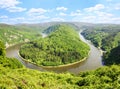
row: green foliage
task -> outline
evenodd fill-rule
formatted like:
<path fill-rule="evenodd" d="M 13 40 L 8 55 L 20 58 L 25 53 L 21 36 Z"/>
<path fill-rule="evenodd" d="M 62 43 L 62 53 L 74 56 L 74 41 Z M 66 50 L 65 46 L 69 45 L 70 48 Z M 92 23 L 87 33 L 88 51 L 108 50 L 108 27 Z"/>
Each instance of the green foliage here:
<path fill-rule="evenodd" d="M 13 69 L 18 68 L 22 68 L 23 66 L 17 59 L 13 58 L 9 58 L 1 56 L 0 57 L 0 66 Z"/>
<path fill-rule="evenodd" d="M 95 46 L 99 47 L 105 51 L 106 51 L 103 56 L 103 61 L 105 65 L 120 64 L 120 53 L 119 55 L 120 51 L 120 46 L 119 48 L 120 44 L 120 25 L 112 25 L 106 26 L 102 25 L 104 26 L 96 26 L 92 29 L 90 29 L 84 30 L 82 34 L 88 39 L 92 41 L 92 42 Z"/>
<path fill-rule="evenodd" d="M 103 60 L 105 64 L 106 65 L 119 64 L 120 64 L 120 46 L 119 46 L 115 48 L 110 51 L 110 53 L 108 53 L 104 54 L 104 60 Z"/>
<path fill-rule="evenodd" d="M 78 33 L 74 31 L 74 30 L 71 26 L 65 25 L 57 25 L 57 26 L 50 28 L 47 29 L 53 32 L 47 37 L 43 39 L 42 38 L 38 40 L 31 42 L 22 46 L 20 50 L 20 55 L 24 58 L 38 65 L 50 66 L 54 66 L 66 64 L 75 62 L 80 60 L 88 56 L 89 48 L 89 46 L 82 42 L 79 37 Z"/>
<path fill-rule="evenodd" d="M 5 56 L 5 49 L 4 45 L 0 40 L 0 56 Z"/>
<path fill-rule="evenodd" d="M 10 25 L 4 24 L 0 24 L 0 38 L 2 42 L 5 42 L 3 43 L 7 46 L 5 47 L 8 47 L 15 44 L 28 41 L 38 38 L 41 36 L 38 30 L 32 29 L 34 28 L 30 28 L 19 26 Z"/>
<path fill-rule="evenodd" d="M 103 25 L 99 26 L 95 26 L 91 29 L 87 28 L 89 29 L 83 31 L 82 33 L 87 39 L 91 40 L 94 45 L 98 47 L 100 47 L 104 50 L 106 51 L 110 51 L 112 49 L 116 47 L 120 44 L 120 28 L 119 30 L 120 26 L 118 25 L 110 25 L 106 26 Z"/>
<path fill-rule="evenodd" d="M 56 31 L 59 27 L 61 25 L 54 25 L 52 26 L 51 26 L 44 30 L 43 33 L 50 34 L 52 32 Z"/>
<path fill-rule="evenodd" d="M 80 86 L 81 86 L 81 89 L 83 88 L 84 89 L 86 88 L 91 89 L 118 89 L 119 86 L 120 88 L 120 83 L 117 82 L 119 82 L 119 78 L 120 74 L 119 66 L 113 66 L 109 67 L 103 67 L 96 70 L 95 71 L 87 72 L 87 75 L 85 71 L 85 73 L 80 73 L 80 76 L 83 78 L 76 83 Z M 85 76 L 82 75 L 85 74 Z"/>
<path fill-rule="evenodd" d="M 7 89 L 12 89 L 16 88 L 21 89 L 55 89 L 119 89 L 120 87 L 120 69 L 119 71 L 120 66 L 114 66 L 116 65 L 109 67 L 103 67 L 98 69 L 94 71 L 82 72 L 78 75 L 72 75 L 68 73 L 66 74 L 59 74 L 48 72 L 40 72 L 35 70 L 25 69 L 27 68 L 15 69 L 11 69 L 0 67 L 0 88 Z"/>
<path fill-rule="evenodd" d="M 0 40 L 0 67 L 10 68 L 13 69 L 18 68 L 22 68 L 23 66 L 17 59 L 13 58 L 9 58 L 5 57 L 5 48 L 2 42 Z"/>
<path fill-rule="evenodd" d="M 82 72 L 78 75 L 73 75 L 69 73 L 61 73 L 57 74 L 57 73 L 46 72 L 42 72 L 34 70 L 28 69 L 22 66 L 22 65 L 17 59 L 13 58 L 8 58 L 4 56 L 0 56 L 0 89 L 119 89 L 120 87 L 120 66 L 116 65 L 111 66 L 107 67 L 105 66 L 93 71 Z"/>

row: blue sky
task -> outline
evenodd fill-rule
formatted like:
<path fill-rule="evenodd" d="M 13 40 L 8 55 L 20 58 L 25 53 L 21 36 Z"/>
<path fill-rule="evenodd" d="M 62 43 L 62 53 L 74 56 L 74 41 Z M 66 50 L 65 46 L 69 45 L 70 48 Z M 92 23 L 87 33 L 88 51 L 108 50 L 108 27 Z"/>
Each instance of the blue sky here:
<path fill-rule="evenodd" d="M 76 22 L 81 22 L 98 23 L 111 23 L 120 24 L 120 1 L 118 0 L 0 0 L 0 23 L 16 24 L 21 23 L 39 23 L 55 21 L 60 21 L 67 22 L 71 21 Z"/>

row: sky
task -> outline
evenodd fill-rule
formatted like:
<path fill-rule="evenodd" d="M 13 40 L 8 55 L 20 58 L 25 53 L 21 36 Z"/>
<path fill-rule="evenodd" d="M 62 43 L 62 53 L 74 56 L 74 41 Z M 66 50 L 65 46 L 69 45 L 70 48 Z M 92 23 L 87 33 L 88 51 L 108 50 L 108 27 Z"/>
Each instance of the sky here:
<path fill-rule="evenodd" d="M 0 23 L 14 24 L 23 23 L 41 23 L 54 21 L 57 22 L 80 22 L 97 23 L 109 23 L 120 24 L 120 0 L 0 0 Z"/>

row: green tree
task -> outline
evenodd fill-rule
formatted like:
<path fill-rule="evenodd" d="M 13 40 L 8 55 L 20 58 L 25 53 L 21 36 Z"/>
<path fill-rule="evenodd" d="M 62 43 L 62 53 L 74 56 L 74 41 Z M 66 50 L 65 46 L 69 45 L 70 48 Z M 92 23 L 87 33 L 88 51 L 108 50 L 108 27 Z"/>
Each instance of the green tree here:
<path fill-rule="evenodd" d="M 1 56 L 5 56 L 5 47 L 3 43 L 2 42 L 1 40 L 0 42 L 0 54 Z"/>

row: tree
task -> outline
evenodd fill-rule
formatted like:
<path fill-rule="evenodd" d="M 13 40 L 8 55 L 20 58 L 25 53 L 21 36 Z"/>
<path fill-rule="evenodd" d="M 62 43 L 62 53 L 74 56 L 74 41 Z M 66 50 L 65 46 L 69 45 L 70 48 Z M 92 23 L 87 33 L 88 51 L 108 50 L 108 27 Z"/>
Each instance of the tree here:
<path fill-rule="evenodd" d="M 0 56 L 5 56 L 5 47 L 3 43 L 2 42 L 1 40 L 0 43 Z"/>

